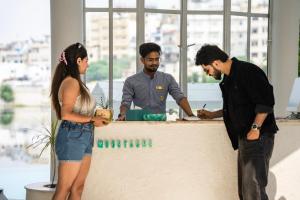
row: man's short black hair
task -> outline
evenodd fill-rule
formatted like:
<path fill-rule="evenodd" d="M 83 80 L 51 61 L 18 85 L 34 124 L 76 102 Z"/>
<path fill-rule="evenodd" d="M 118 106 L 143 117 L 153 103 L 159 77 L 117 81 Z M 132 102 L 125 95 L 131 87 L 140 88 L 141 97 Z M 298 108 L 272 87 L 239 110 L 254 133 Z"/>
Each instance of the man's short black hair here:
<path fill-rule="evenodd" d="M 161 48 L 158 44 L 149 42 L 150 43 L 145 43 L 141 44 L 139 48 L 139 52 L 141 56 L 141 57 L 145 58 L 149 53 L 154 52 L 159 52 L 157 53 L 161 54 Z"/>
<path fill-rule="evenodd" d="M 212 45 L 206 44 L 207 45 L 203 45 L 200 50 L 199 49 L 196 55 L 195 62 L 196 65 L 209 65 L 215 61 L 216 60 L 220 60 L 223 62 L 228 61 L 226 60 L 230 57 L 228 55 L 217 46 L 216 45 Z"/>

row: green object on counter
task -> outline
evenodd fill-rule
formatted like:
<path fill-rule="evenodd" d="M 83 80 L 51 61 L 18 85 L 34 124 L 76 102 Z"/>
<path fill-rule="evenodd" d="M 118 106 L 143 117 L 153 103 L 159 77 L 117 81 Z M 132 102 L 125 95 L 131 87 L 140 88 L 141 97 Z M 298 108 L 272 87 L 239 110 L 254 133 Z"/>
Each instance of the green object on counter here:
<path fill-rule="evenodd" d="M 167 118 L 165 113 L 159 113 L 155 114 L 150 112 L 147 110 L 142 109 L 142 110 L 135 109 L 131 109 L 126 112 L 126 118 L 125 116 L 126 121 L 166 121 L 166 117 Z"/>
<path fill-rule="evenodd" d="M 150 112 L 146 110 L 142 109 L 130 109 L 132 110 L 128 110 L 126 113 L 126 116 L 125 117 L 126 121 L 142 121 L 144 120 L 143 117 L 145 114 L 149 114 Z"/>
<path fill-rule="evenodd" d="M 162 113 L 158 114 L 145 114 L 143 115 L 143 119 L 146 121 L 166 121 L 166 115 L 165 113 Z"/>

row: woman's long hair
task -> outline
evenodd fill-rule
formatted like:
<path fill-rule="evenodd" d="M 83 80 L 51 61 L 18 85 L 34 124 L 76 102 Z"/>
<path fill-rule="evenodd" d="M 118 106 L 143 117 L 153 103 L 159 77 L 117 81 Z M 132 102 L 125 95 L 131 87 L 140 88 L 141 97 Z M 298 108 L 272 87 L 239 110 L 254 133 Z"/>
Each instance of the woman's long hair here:
<path fill-rule="evenodd" d="M 79 68 L 77 63 L 77 59 L 79 58 L 83 59 L 87 57 L 87 51 L 85 47 L 81 44 L 79 43 L 75 43 L 66 48 L 62 53 L 57 66 L 54 73 L 51 86 L 51 90 L 50 94 L 52 103 L 53 105 L 58 119 L 61 119 L 61 107 L 59 101 L 58 95 L 59 89 L 63 80 L 68 76 L 70 76 L 75 79 L 79 82 L 80 90 L 80 92 L 82 103 L 89 103 L 90 99 L 90 97 L 88 93 L 88 89 L 84 83 L 82 81 L 80 77 Z"/>

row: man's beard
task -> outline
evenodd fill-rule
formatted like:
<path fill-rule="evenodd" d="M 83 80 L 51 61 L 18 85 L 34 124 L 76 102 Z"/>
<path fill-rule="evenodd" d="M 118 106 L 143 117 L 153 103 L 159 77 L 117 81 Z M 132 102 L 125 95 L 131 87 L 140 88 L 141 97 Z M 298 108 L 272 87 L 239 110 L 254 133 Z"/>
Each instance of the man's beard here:
<path fill-rule="evenodd" d="M 158 68 L 158 65 L 152 65 L 147 68 L 146 69 L 145 67 L 146 71 L 151 72 L 156 72 Z"/>
<path fill-rule="evenodd" d="M 213 76 L 216 80 L 221 80 L 222 75 L 221 71 L 220 71 L 216 69 L 213 70 L 215 70 Z"/>

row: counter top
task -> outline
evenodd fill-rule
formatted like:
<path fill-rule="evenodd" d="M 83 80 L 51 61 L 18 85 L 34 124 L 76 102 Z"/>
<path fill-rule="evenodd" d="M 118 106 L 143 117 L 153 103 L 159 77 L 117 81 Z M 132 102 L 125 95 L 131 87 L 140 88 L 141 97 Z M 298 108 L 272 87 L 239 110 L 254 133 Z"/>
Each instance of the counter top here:
<path fill-rule="evenodd" d="M 164 124 L 183 123 L 189 123 L 206 124 L 216 124 L 223 123 L 223 121 L 222 119 L 208 120 L 203 120 L 193 121 L 195 120 L 189 121 L 179 119 L 175 121 L 114 121 L 111 123 L 127 123 L 132 124 L 141 123 L 146 124 L 144 123 L 151 124 L 157 124 L 155 123 Z M 300 124 L 300 120 L 282 119 L 277 119 L 276 122 L 279 123 L 297 124 Z"/>

